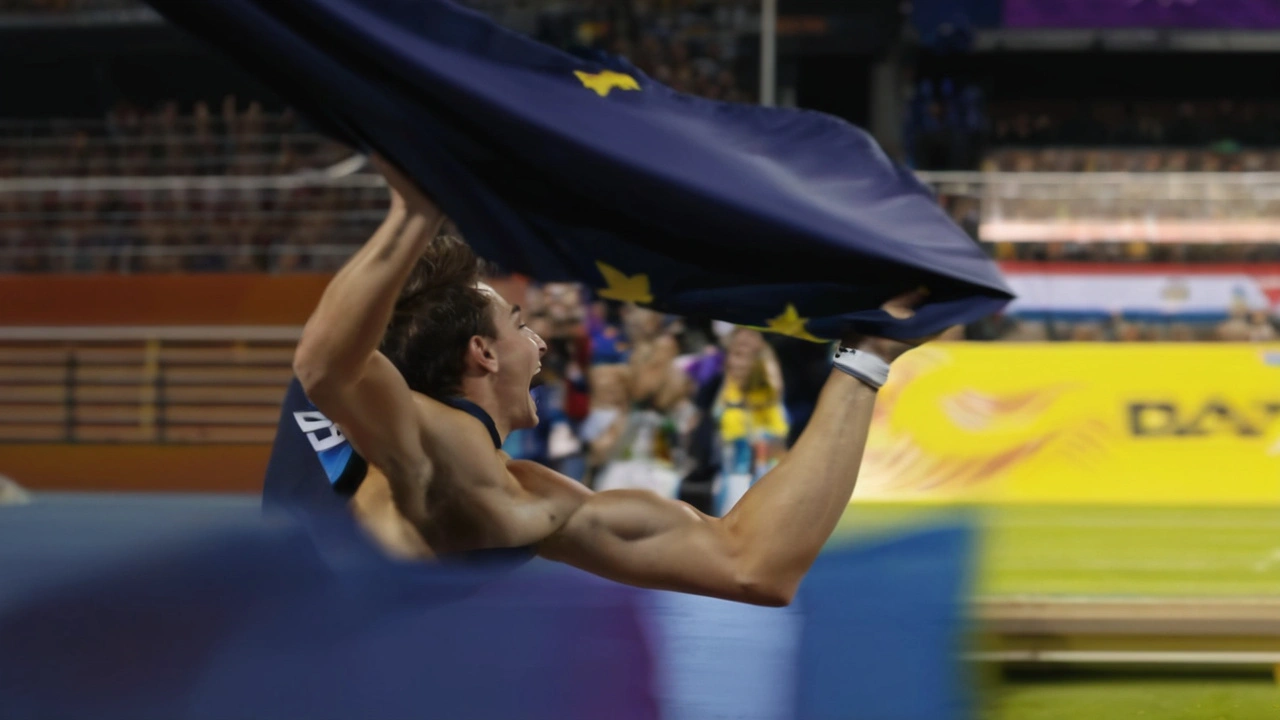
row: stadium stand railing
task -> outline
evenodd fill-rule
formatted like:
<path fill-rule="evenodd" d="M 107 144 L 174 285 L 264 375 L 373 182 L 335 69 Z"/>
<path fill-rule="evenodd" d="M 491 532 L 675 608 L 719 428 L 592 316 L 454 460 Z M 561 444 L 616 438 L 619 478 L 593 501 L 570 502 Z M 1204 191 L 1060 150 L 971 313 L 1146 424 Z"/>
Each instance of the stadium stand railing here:
<path fill-rule="evenodd" d="M 290 364 L 299 328 L 227 328 L 205 327 L 159 328 L 32 328 L 0 327 L 0 442 L 269 443 L 274 435 L 281 399 L 292 373 Z"/>
<path fill-rule="evenodd" d="M 325 169 L 276 174 L 0 178 L 0 269 L 22 271 L 333 270 L 373 231 L 383 214 L 387 197 L 380 177 L 332 165 Z M 919 178 L 933 189 L 955 220 L 1003 260 L 1070 260 L 1134 262 L 1275 262 L 1280 257 L 1280 172 L 1238 173 L 1098 173 L 1016 172 L 920 172 Z"/>
<path fill-rule="evenodd" d="M 0 176 L 58 176 L 241 175 L 285 173 L 301 168 L 327 166 L 353 154 L 350 150 L 322 135 L 306 130 L 293 113 L 269 113 L 256 101 L 243 110 L 231 95 L 217 112 L 201 102 L 192 114 L 181 114 L 176 104 L 170 103 L 157 112 L 145 114 L 125 105 L 113 111 L 104 119 L 71 118 L 38 120 L 0 119 Z"/>
<path fill-rule="evenodd" d="M 1229 244 L 1270 243 L 1280 236 L 1280 173 L 1135 173 L 1121 172 L 1089 173 L 1067 172 L 941 172 L 920 174 L 946 198 L 964 198 L 977 203 L 979 236 L 986 242 L 1127 242 Z"/>

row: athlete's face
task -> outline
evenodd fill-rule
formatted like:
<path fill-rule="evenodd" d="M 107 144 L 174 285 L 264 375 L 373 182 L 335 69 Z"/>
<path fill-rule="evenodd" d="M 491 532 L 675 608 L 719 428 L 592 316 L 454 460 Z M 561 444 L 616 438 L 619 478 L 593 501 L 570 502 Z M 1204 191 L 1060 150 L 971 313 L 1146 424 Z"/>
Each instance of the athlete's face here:
<path fill-rule="evenodd" d="M 739 383 L 745 382 L 759 356 L 764 343 L 763 338 L 754 330 L 737 329 L 729 340 L 726 352 L 725 365 L 725 373 L 727 377 Z"/>
<path fill-rule="evenodd" d="M 496 360 L 497 388 L 501 410 L 506 416 L 511 430 L 535 427 L 538 421 L 536 406 L 530 393 L 531 382 L 541 369 L 541 360 L 547 349 L 546 342 L 526 324 L 520 306 L 510 304 L 487 285 L 481 284 L 480 288 L 492 298 L 492 310 L 497 331 L 493 349 Z"/>

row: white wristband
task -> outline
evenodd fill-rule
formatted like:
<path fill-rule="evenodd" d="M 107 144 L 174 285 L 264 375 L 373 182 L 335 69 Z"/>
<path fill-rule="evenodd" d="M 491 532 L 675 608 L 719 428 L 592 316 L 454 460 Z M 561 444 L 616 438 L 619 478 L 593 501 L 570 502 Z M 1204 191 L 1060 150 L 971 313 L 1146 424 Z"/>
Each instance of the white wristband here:
<path fill-rule="evenodd" d="M 880 389 L 888 380 L 889 372 L 889 364 L 882 359 L 872 354 L 845 347 L 839 347 L 836 353 L 833 365 L 840 370 L 861 381 L 876 390 Z"/>

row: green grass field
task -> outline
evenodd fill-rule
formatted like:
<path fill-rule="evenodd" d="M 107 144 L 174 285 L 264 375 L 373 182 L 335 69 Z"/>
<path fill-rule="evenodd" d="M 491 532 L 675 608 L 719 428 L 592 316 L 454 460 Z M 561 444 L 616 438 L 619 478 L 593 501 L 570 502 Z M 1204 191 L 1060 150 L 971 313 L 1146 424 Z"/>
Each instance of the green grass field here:
<path fill-rule="evenodd" d="M 1111 676 L 1067 676 L 1054 679 L 1026 680 L 1005 683 L 991 691 L 985 699 L 981 720 L 1271 720 L 1280 717 L 1280 687 L 1267 678 L 1227 677 L 1136 677 L 1119 674 Z"/>
<path fill-rule="evenodd" d="M 1240 597 L 1280 595 L 1280 508 L 1195 508 L 1173 507 L 988 506 L 961 510 L 909 505 L 854 504 L 845 515 L 837 539 L 863 537 L 957 512 L 972 512 L 982 528 L 977 591 L 984 595 L 1079 595 Z"/>

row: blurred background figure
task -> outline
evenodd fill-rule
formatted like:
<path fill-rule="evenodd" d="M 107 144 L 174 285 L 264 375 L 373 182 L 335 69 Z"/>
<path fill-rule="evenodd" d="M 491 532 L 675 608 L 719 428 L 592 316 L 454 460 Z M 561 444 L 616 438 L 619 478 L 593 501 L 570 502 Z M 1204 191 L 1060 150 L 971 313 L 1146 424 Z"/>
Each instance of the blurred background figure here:
<path fill-rule="evenodd" d="M 627 364 L 595 376 L 608 385 L 625 383 L 625 387 L 607 387 L 602 398 L 607 414 L 616 408 L 616 416 L 596 443 L 598 465 L 593 482 L 594 489 L 638 488 L 651 490 L 667 497 L 678 497 L 681 470 L 687 465 L 680 432 L 681 415 L 687 414 L 692 385 L 688 377 L 680 371 L 676 361 L 680 353 L 680 325 L 660 313 L 632 305 L 621 307 L 620 317 L 627 348 Z M 620 407 L 625 391 L 625 408 Z"/>
<path fill-rule="evenodd" d="M 789 431 L 789 422 L 783 402 L 784 395 L 781 370 L 771 349 L 758 331 L 738 327 L 727 336 L 723 371 L 708 381 L 699 392 L 699 405 L 714 430 L 709 434 L 713 444 L 712 457 L 718 456 L 720 468 L 713 485 L 713 514 L 724 516 L 753 483 L 776 465 L 785 450 Z"/>

